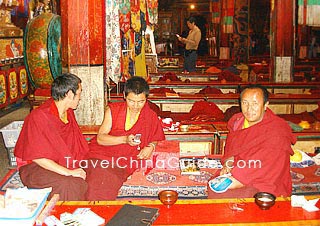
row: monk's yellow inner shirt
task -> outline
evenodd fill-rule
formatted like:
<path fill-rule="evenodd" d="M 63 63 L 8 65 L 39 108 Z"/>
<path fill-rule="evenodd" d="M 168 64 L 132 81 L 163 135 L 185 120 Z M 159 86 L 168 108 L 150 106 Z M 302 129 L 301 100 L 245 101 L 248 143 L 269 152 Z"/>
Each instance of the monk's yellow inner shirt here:
<path fill-rule="evenodd" d="M 132 127 L 137 121 L 140 113 L 136 115 L 136 116 L 133 123 L 131 123 L 131 117 L 129 111 L 127 111 L 126 116 L 125 129 L 126 131 L 132 128 Z"/>
<path fill-rule="evenodd" d="M 244 129 L 249 127 L 249 123 L 245 118 L 243 126 Z"/>

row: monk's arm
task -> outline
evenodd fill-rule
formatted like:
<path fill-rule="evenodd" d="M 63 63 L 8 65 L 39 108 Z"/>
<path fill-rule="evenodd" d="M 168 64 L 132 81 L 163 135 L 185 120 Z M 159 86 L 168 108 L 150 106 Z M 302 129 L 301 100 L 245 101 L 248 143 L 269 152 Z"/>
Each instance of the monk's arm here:
<path fill-rule="evenodd" d="M 152 154 L 155 149 L 157 142 L 155 141 L 150 143 L 142 149 L 139 153 L 137 157 L 139 158 L 137 159 L 149 159 L 152 155 Z"/>
<path fill-rule="evenodd" d="M 40 158 L 42 159 L 34 159 L 33 162 L 34 162 L 40 166 L 45 169 L 56 173 L 61 175 L 68 176 L 79 177 L 83 179 L 87 178 L 86 177 L 86 172 L 82 169 L 81 168 L 75 169 L 69 169 L 58 164 L 52 160 L 44 158 Z"/>
<path fill-rule="evenodd" d="M 244 185 L 236 179 L 233 177 L 231 176 L 229 177 L 232 181 L 233 182 L 229 188 L 230 189 L 234 189 L 244 187 Z"/>
<path fill-rule="evenodd" d="M 220 175 L 222 175 L 230 173 L 233 167 L 234 157 L 232 156 L 228 158 L 224 161 L 223 167 L 220 172 Z"/>
<path fill-rule="evenodd" d="M 227 158 L 224 162 L 222 170 L 220 171 L 220 175 L 229 174 L 227 173 L 232 173 L 232 169 L 234 164 L 234 156 L 230 156 L 232 157 Z M 232 180 L 232 183 L 229 189 L 234 189 L 244 187 L 244 185 L 239 181 L 231 175 L 231 176 L 228 177 Z"/>
<path fill-rule="evenodd" d="M 126 143 L 132 146 L 134 146 L 138 144 L 134 142 L 133 143 L 134 135 L 124 136 L 113 136 L 109 134 L 111 130 L 112 126 L 112 118 L 111 111 L 109 107 L 107 107 L 104 119 L 100 128 L 97 136 L 97 140 L 98 144 L 103 145 L 111 145 L 126 144 Z"/>

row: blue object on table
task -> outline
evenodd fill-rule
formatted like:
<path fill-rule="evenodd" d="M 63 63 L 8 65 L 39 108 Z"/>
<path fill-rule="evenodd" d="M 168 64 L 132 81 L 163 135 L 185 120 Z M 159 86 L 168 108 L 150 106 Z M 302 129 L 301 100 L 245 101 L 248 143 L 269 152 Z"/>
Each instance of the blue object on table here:
<path fill-rule="evenodd" d="M 226 191 L 231 186 L 232 182 L 232 181 L 228 176 L 224 175 L 223 176 L 219 176 L 209 181 L 209 186 L 211 190 L 217 193 L 222 193 Z"/>

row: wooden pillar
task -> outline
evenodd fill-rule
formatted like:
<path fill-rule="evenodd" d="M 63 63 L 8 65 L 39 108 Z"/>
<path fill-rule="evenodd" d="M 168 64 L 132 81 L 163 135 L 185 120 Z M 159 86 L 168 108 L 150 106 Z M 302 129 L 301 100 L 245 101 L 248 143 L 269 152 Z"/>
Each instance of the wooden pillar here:
<path fill-rule="evenodd" d="M 62 61 L 64 69 L 79 76 L 82 80 L 82 86 L 83 90 L 80 103 L 76 112 L 78 122 L 82 125 L 94 125 L 102 123 L 104 108 L 104 68 L 103 64 L 104 48 L 104 28 L 103 24 L 104 12 L 104 0 L 69 0 L 60 2 L 61 12 L 62 34 L 61 33 L 62 57 Z"/>
<path fill-rule="evenodd" d="M 271 70 L 273 81 L 278 82 L 288 82 L 292 81 L 293 75 L 294 53 L 294 11 L 295 1 L 271 0 L 271 51 L 270 55 L 271 65 Z"/>

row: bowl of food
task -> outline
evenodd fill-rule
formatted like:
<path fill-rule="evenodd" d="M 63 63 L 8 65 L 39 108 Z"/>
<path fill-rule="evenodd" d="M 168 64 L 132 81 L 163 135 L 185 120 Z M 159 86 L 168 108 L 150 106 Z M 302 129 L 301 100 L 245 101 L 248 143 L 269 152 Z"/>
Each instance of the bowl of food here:
<path fill-rule="evenodd" d="M 169 208 L 171 206 L 177 201 L 178 197 L 178 193 L 176 191 L 172 190 L 163 190 L 159 192 L 158 196 L 160 201 Z"/>
<path fill-rule="evenodd" d="M 255 201 L 256 204 L 263 210 L 267 210 L 271 208 L 275 203 L 276 198 L 273 194 L 266 192 L 259 192 L 254 195 Z"/>

